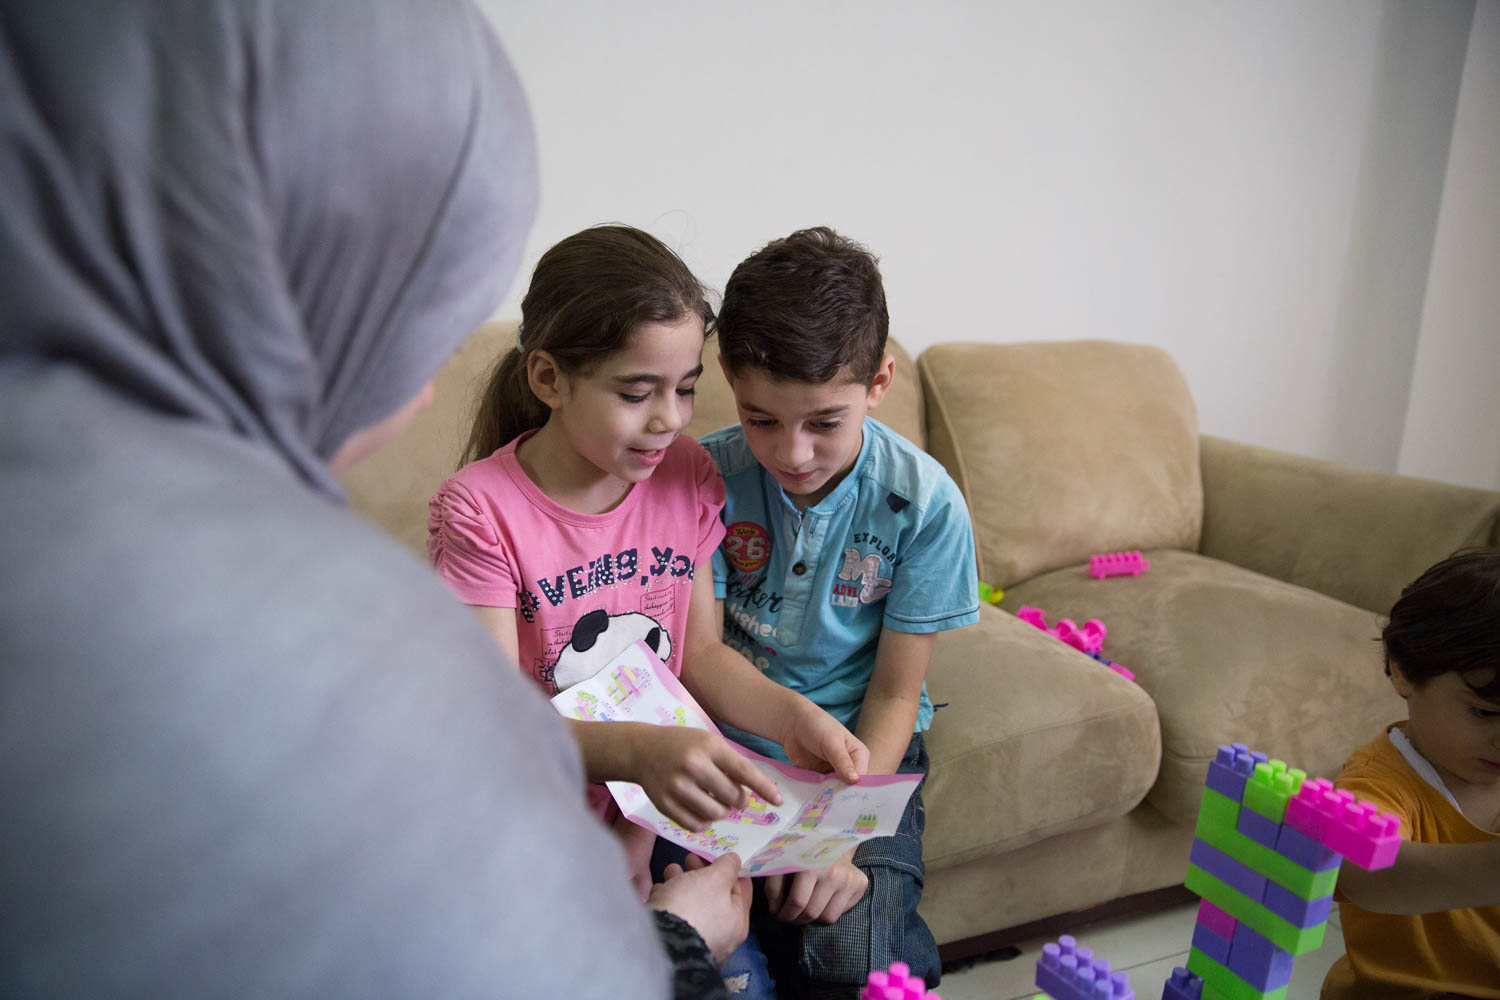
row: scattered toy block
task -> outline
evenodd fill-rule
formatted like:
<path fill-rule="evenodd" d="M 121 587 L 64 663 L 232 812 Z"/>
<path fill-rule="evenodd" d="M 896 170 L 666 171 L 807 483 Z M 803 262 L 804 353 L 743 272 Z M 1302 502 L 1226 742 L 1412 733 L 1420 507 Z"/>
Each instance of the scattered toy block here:
<path fill-rule="evenodd" d="M 999 604 L 1003 598 L 1004 594 L 1000 588 L 993 587 L 983 581 L 978 581 L 978 594 L 980 599 L 986 603 L 993 605 Z"/>
<path fill-rule="evenodd" d="M 927 993 L 925 981 L 920 977 L 912 976 L 908 964 L 899 961 L 892 963 L 887 971 L 872 970 L 867 976 L 867 982 L 860 996 L 860 1000 L 916 1000 L 921 997 L 930 1000 L 942 1000 L 938 993 Z"/>
<path fill-rule="evenodd" d="M 1125 552 L 1107 553 L 1092 555 L 1089 561 L 1089 573 L 1099 579 L 1123 575 L 1137 576 L 1149 569 L 1150 563 L 1139 550 Z"/>
<path fill-rule="evenodd" d="M 1187 968 L 1175 967 L 1171 975 L 1164 985 L 1162 1000 L 1202 1000 L 1203 988 L 1203 979 Z"/>
<path fill-rule="evenodd" d="M 1134 1000 L 1135 995 L 1129 984 L 1128 972 L 1111 972 L 1110 962 L 1094 958 L 1091 948 L 1079 947 L 1071 935 L 1062 935 L 1057 942 L 1046 944 L 1037 962 L 1035 985 L 1056 1000 Z"/>

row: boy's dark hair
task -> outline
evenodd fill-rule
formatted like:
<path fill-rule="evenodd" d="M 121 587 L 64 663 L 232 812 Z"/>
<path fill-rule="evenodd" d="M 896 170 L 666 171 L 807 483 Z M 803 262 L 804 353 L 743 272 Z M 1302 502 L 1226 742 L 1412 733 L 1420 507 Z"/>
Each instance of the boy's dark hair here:
<path fill-rule="evenodd" d="M 737 374 L 749 368 L 759 369 L 774 380 L 827 383 L 845 371 L 855 380 L 871 385 L 884 355 L 890 320 L 877 259 L 866 248 L 824 226 L 801 230 L 769 244 L 736 266 L 726 286 L 718 321 L 721 352 L 731 373 Z"/>
<path fill-rule="evenodd" d="M 1500 548 L 1463 549 L 1433 566 L 1403 589 L 1381 634 L 1388 672 L 1393 661 L 1412 684 L 1419 687 L 1440 674 L 1496 668 L 1494 678 L 1473 693 L 1488 700 L 1500 699 Z"/>
<path fill-rule="evenodd" d="M 715 318 L 704 287 L 672 250 L 648 233 L 625 225 L 599 225 L 569 236 L 546 251 L 539 260 L 521 306 L 522 317 L 515 348 L 499 358 L 486 380 L 470 436 L 459 464 L 485 458 L 522 433 L 545 425 L 551 411 L 531 392 L 526 364 L 531 351 L 546 350 L 564 372 L 588 375 L 606 356 L 624 347 L 633 328 L 647 322 L 674 323 L 693 313 L 703 321 L 706 336 L 713 333 Z"/>

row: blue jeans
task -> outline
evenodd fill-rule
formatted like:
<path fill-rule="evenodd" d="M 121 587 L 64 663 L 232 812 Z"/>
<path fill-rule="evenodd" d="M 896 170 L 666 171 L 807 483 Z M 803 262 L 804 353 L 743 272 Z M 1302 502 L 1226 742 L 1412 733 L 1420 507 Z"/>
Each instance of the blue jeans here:
<path fill-rule="evenodd" d="M 914 733 L 897 773 L 921 774 L 924 778 L 913 793 L 894 836 L 873 838 L 860 845 L 852 859 L 870 880 L 865 895 L 834 924 L 793 925 L 780 922 L 768 913 L 762 891 L 757 891 L 751 915 L 752 934 L 756 937 L 784 1000 L 837 998 L 858 999 L 870 971 L 886 970 L 894 961 L 903 961 L 933 989 L 939 983 L 941 965 L 935 940 L 917 911 L 925 876 L 920 847 L 926 816 L 920 793 L 930 766 L 923 735 Z"/>
<path fill-rule="evenodd" d="M 732 1000 L 776 1000 L 777 995 L 775 985 L 769 971 L 767 959 L 760 947 L 752 926 L 749 936 L 719 967 Z M 688 853 L 686 849 L 664 839 L 657 838 L 650 864 L 652 880 L 657 883 L 663 880 L 666 866 L 672 863 L 681 864 Z"/>

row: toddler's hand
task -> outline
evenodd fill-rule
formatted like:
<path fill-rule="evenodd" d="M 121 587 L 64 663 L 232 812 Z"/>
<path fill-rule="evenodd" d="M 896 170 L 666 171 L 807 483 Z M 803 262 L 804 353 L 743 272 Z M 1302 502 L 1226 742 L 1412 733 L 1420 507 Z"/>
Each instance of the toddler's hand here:
<path fill-rule="evenodd" d="M 746 787 L 774 806 L 784 801 L 775 784 L 717 734 L 702 730 L 664 726 L 643 726 L 635 743 L 631 773 L 660 812 L 689 830 L 698 831 L 749 803 Z"/>
<path fill-rule="evenodd" d="M 813 922 L 832 924 L 862 898 L 868 886 L 868 878 L 862 870 L 852 864 L 852 851 L 824 869 L 766 877 L 764 887 L 769 911 L 780 920 L 797 925 Z"/>
<path fill-rule="evenodd" d="M 869 762 L 869 749 L 840 723 L 825 711 L 804 698 L 799 712 L 790 719 L 780 741 L 790 761 L 796 766 L 821 773 L 835 773 L 844 781 L 854 785 L 867 770 Z"/>

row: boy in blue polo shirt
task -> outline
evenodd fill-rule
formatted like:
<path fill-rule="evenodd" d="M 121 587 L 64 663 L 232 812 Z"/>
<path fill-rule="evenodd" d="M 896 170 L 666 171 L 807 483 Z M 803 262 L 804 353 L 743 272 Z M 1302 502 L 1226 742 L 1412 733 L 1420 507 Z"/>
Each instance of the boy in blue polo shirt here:
<path fill-rule="evenodd" d="M 889 321 L 877 260 L 863 247 L 824 227 L 774 241 L 739 265 L 727 284 L 718 326 L 722 363 L 736 400 L 741 425 L 713 432 L 702 440 L 725 478 L 727 535 L 714 559 L 715 595 L 723 600 L 725 638 L 770 677 L 810 698 L 846 725 L 870 749 L 870 773 L 927 773 L 924 740 L 934 712 L 923 682 L 937 632 L 978 621 L 977 575 L 971 526 L 963 496 L 938 462 L 866 414 L 881 402 L 894 376 L 894 359 L 885 352 Z M 765 879 L 754 910 L 756 932 L 782 996 L 857 997 L 868 971 L 903 961 L 935 988 L 941 969 L 934 940 L 916 911 L 924 875 L 920 851 L 924 818 L 919 785 L 895 836 L 870 840 L 825 870 Z M 766 755 L 786 759 L 781 747 L 724 726 L 728 736 Z"/>

